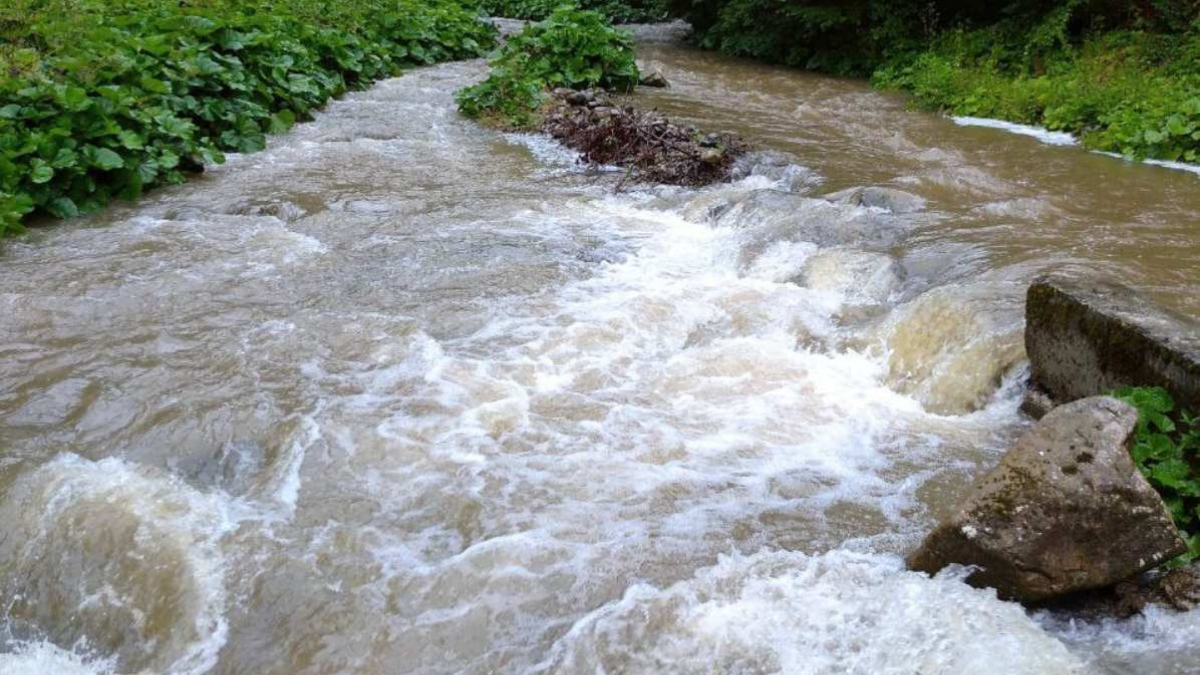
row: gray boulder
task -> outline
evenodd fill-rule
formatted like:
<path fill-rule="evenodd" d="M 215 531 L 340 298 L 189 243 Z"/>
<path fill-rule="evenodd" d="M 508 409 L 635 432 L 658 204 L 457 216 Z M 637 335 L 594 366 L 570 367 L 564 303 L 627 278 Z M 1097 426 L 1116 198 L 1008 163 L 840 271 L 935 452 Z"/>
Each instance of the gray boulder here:
<path fill-rule="evenodd" d="M 952 563 L 979 567 L 966 580 L 973 585 L 994 588 L 1002 598 L 1034 603 L 1079 591 L 1110 586 L 1184 553 L 1185 545 L 1160 497 L 1135 467 L 1130 455 L 1138 414 L 1131 406 L 1110 397 L 1093 397 L 1055 408 L 1008 451 L 999 464 L 975 483 L 959 511 L 937 526 L 907 561 L 910 568 L 932 574 Z"/>
<path fill-rule="evenodd" d="M 1200 324 L 1159 309 L 1131 289 L 1106 281 L 1079 282 L 1060 278 L 1044 278 L 1034 282 L 1027 291 L 1025 344 L 1031 367 L 1032 392 L 1023 408 L 1036 418 L 1054 404 L 1101 394 L 1123 386 L 1161 386 L 1170 391 L 1181 407 L 1200 411 Z"/>

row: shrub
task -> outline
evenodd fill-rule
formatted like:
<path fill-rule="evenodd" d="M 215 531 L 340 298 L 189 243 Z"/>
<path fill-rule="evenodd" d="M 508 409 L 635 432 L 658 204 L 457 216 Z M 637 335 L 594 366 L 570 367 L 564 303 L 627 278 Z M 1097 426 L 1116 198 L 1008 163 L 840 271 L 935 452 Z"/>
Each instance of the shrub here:
<path fill-rule="evenodd" d="M 1178 410 L 1170 394 L 1161 388 L 1122 388 L 1112 394 L 1137 408 L 1139 412 L 1136 440 L 1132 453 L 1134 462 L 1163 498 L 1189 546 L 1189 551 L 1173 563 L 1182 564 L 1200 558 L 1200 418 L 1192 417 L 1187 411 Z"/>
<path fill-rule="evenodd" d="M 26 20 L 0 14 L 0 28 L 9 39 L 10 50 L 3 55 L 8 76 L 0 80 L 0 234 L 17 232 L 27 215 L 43 213 L 63 218 L 97 210 L 116 197 L 133 199 L 150 186 L 182 182 L 189 171 L 200 171 L 205 163 L 222 162 L 224 152 L 251 152 L 264 148 L 266 134 L 282 132 L 340 93 L 399 72 L 399 67 L 479 55 L 494 40 L 494 30 L 462 7 L 447 1 L 380 0 L 322 3 L 311 0 L 194 0 L 177 4 L 140 0 L 23 0 Z"/>
<path fill-rule="evenodd" d="M 616 29 L 598 12 L 578 9 L 569 5 L 558 8 L 545 20 L 527 27 L 519 34 L 511 38 L 490 62 L 491 71 L 484 81 L 459 91 L 456 96 L 460 111 L 468 117 L 483 118 L 514 128 L 528 127 L 533 123 L 536 111 L 545 99 L 545 89 L 560 87 L 579 89 L 594 87 L 617 91 L 630 91 L 638 82 L 640 74 L 635 61 L 632 36 L 628 32 Z"/>

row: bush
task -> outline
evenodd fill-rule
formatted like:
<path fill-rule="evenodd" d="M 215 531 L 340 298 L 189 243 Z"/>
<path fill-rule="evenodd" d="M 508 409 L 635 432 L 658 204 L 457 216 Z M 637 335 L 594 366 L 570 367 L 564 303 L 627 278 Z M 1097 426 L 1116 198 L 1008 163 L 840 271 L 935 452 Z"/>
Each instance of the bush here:
<path fill-rule="evenodd" d="M 664 0 L 579 0 L 577 4 L 579 8 L 597 11 L 614 23 L 646 23 L 664 21 L 669 17 Z M 548 18 L 552 12 L 562 4 L 562 0 L 484 0 L 481 4 L 483 10 L 492 16 L 539 21 Z"/>
<path fill-rule="evenodd" d="M 337 95 L 399 72 L 399 67 L 479 55 L 494 42 L 494 29 L 460 6 L 448 1 L 387 0 L 319 2 L 312 0 L 194 0 L 177 4 L 142 0 L 20 0 L 22 15 L 0 13 L 0 29 L 10 46 L 0 57 L 8 76 L 0 80 L 0 235 L 17 232 L 27 215 L 44 213 L 63 218 L 100 209 L 114 197 L 133 199 L 150 186 L 182 182 L 187 173 L 223 161 L 224 152 L 252 152 L 264 148 L 266 134 L 282 132 Z"/>
<path fill-rule="evenodd" d="M 1137 408 L 1139 413 L 1136 441 L 1132 451 L 1134 462 L 1163 498 L 1182 534 L 1188 542 L 1189 550 L 1172 564 L 1184 564 L 1200 558 L 1200 420 L 1177 408 L 1170 394 L 1163 389 L 1142 387 L 1117 390 L 1113 395 Z"/>
<path fill-rule="evenodd" d="M 616 29 L 598 12 L 563 6 L 554 11 L 548 19 L 528 27 L 508 41 L 498 54 L 490 61 L 491 71 L 484 81 L 459 91 L 456 96 L 460 111 L 468 117 L 485 119 L 513 128 L 531 127 L 548 88 L 563 87 L 577 89 L 596 87 L 616 91 L 629 91 L 636 85 L 640 76 L 635 60 L 632 37 L 628 32 Z"/>

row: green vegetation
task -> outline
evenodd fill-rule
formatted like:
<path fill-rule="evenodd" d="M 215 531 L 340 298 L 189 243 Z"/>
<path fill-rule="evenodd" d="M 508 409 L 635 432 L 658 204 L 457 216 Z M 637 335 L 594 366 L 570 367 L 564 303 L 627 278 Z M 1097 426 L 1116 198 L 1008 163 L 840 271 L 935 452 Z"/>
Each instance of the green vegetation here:
<path fill-rule="evenodd" d="M 992 3 L 937 0 L 916 3 L 894 0 L 671 0 L 673 10 L 692 21 L 700 45 L 780 63 L 838 74 L 872 76 L 876 85 L 910 91 L 918 105 L 956 114 L 999 118 L 1076 133 L 1087 147 L 1138 157 L 1200 162 L 1200 0 L 1147 0 L 1141 3 L 1112 0 L 1007 0 Z"/>
<path fill-rule="evenodd" d="M 645 23 L 663 21 L 669 17 L 664 0 L 579 0 L 573 3 L 581 9 L 597 11 L 614 23 Z M 548 18 L 553 11 L 564 4 L 564 0 L 482 0 L 481 5 L 484 11 L 490 15 L 516 19 L 541 20 Z"/>
<path fill-rule="evenodd" d="M 1169 393 L 1161 388 L 1135 388 L 1124 388 L 1114 392 L 1114 396 L 1129 403 L 1139 410 L 1139 420 L 1133 456 L 1135 463 L 1163 498 L 1189 546 L 1189 551 L 1176 560 L 1175 565 L 1200 559 L 1200 419 L 1193 417 L 1186 411 L 1176 409 L 1176 405 Z"/>
<path fill-rule="evenodd" d="M 519 34 L 511 38 L 490 62 L 491 71 L 484 81 L 459 91 L 457 97 L 459 108 L 465 115 L 510 128 L 527 128 L 535 125 L 538 110 L 546 100 L 546 90 L 558 87 L 582 89 L 594 87 L 617 91 L 629 91 L 636 85 L 640 76 L 635 60 L 632 37 L 628 32 L 616 29 L 598 12 L 565 6 L 557 9 L 544 21 L 528 26 Z"/>
<path fill-rule="evenodd" d="M 170 3 L 153 0 L 12 0 L 0 13 L 0 171 L 0 234 L 19 232 L 25 219 L 44 213 L 62 218 L 97 210 L 116 197 L 132 199 L 151 186 L 178 183 L 207 163 L 223 161 L 224 152 L 252 152 L 264 148 L 266 134 L 284 131 L 335 96 L 399 72 L 400 67 L 480 55 L 494 43 L 494 29 L 451 0 L 185 0 Z"/>

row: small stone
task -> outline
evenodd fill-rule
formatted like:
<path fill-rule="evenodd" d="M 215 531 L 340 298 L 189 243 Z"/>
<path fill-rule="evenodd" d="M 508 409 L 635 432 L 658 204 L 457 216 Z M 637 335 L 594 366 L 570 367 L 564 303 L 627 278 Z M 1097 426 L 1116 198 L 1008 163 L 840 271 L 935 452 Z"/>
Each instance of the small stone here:
<path fill-rule="evenodd" d="M 642 77 L 639 83 L 643 86 L 657 88 L 665 88 L 669 87 L 669 83 L 660 71 L 655 70 Z"/>
<path fill-rule="evenodd" d="M 565 97 L 568 104 L 575 106 L 586 106 L 590 102 L 596 98 L 591 92 L 585 91 L 573 91 Z"/>
<path fill-rule="evenodd" d="M 720 164 L 724 159 L 724 152 L 717 148 L 704 148 L 699 155 L 702 162 L 713 165 Z"/>

